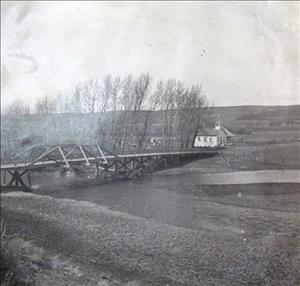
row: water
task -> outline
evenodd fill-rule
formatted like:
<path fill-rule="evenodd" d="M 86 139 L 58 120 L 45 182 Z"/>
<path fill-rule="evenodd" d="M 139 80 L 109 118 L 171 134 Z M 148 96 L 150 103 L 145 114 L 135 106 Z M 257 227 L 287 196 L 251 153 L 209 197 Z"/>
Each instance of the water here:
<path fill-rule="evenodd" d="M 264 216 L 277 217 L 276 211 L 295 211 L 299 210 L 300 193 L 298 184 L 265 184 L 267 182 L 299 182 L 299 171 L 263 171 L 208 174 L 200 174 L 194 170 L 189 173 L 170 175 L 159 173 L 135 180 L 118 182 L 102 185 L 88 185 L 88 179 L 86 185 L 74 186 L 74 179 L 71 175 L 60 178 L 56 177 L 49 187 L 50 176 L 44 176 L 42 185 L 35 192 L 61 198 L 68 198 L 83 201 L 90 201 L 117 211 L 152 220 L 161 223 L 197 230 L 220 230 L 240 234 L 241 230 L 248 229 L 248 233 L 254 233 L 253 214 L 247 213 L 247 209 L 255 209 L 257 217 Z M 288 217 L 294 215 L 289 213 L 284 217 L 279 217 L 273 228 Z M 264 184 L 257 184 L 263 182 Z"/>

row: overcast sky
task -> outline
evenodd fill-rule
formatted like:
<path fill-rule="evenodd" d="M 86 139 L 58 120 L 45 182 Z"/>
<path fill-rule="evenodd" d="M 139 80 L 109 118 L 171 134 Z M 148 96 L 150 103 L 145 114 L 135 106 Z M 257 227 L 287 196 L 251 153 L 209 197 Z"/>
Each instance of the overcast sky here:
<path fill-rule="evenodd" d="M 207 98 L 217 106 L 258 104 L 271 105 L 299 104 L 299 2 L 293 2 L 79 2 L 56 2 L 52 1 L 38 2 L 22 2 L 1 1 L 1 97 L 2 107 L 17 98 L 25 99 L 32 103 L 36 98 L 45 94 L 70 94 L 75 83 L 89 78 L 100 78 L 106 73 L 117 75 L 136 74 L 147 72 L 151 73 L 154 79 L 176 78 L 188 84 L 202 83 Z"/>

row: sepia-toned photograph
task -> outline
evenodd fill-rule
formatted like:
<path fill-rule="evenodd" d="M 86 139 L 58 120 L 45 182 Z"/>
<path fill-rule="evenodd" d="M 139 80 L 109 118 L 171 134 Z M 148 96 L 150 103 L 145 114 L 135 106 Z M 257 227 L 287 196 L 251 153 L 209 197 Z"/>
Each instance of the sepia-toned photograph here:
<path fill-rule="evenodd" d="M 0 218 L 1 246 L 1 286 L 300 286 L 300 2 L 293 1 L 1 1 L 1 214 Z"/>

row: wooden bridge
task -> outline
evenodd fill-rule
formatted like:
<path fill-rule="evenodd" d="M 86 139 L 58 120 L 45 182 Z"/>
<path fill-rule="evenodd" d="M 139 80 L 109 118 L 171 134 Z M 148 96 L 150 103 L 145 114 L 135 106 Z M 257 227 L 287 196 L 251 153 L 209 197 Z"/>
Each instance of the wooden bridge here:
<path fill-rule="evenodd" d="M 213 149 L 203 149 L 164 151 L 143 151 L 143 153 L 121 154 L 117 155 L 98 145 L 58 145 L 54 146 L 33 146 L 23 151 L 15 156 L 13 162 L 1 162 L 1 186 L 18 186 L 27 188 L 31 188 L 31 182 L 30 171 L 41 169 L 48 167 L 59 167 L 63 170 L 77 170 L 89 166 L 96 169 L 97 177 L 101 176 L 105 182 L 118 178 L 125 178 L 130 179 L 158 169 L 166 168 L 171 165 L 174 166 L 179 165 L 181 161 L 204 157 L 209 155 L 217 154 L 219 150 Z"/>

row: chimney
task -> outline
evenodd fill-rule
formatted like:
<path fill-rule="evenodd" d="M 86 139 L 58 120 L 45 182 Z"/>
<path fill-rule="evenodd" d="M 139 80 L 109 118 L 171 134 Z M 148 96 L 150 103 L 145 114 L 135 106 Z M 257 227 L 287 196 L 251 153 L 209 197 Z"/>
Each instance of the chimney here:
<path fill-rule="evenodd" d="M 216 122 L 215 124 L 215 128 L 216 130 L 220 130 L 221 126 L 220 122 Z"/>

